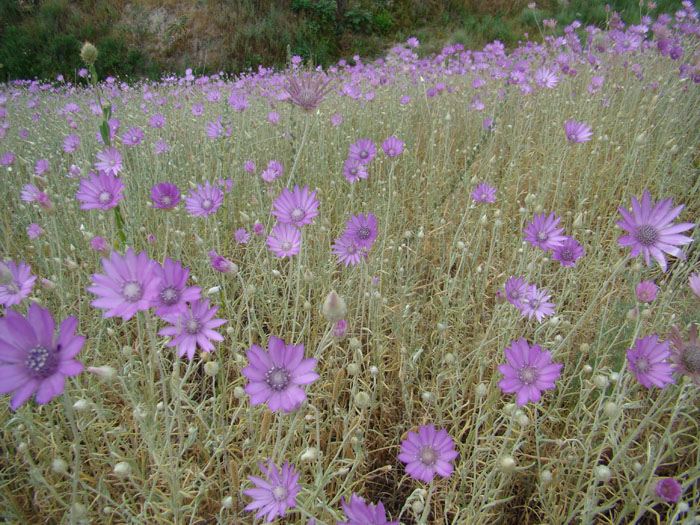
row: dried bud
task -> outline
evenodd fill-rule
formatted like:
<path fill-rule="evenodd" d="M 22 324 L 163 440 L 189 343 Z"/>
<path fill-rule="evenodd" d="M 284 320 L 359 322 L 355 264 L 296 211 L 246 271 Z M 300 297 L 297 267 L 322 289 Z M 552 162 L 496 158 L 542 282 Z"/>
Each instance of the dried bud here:
<path fill-rule="evenodd" d="M 94 367 L 88 367 L 86 370 L 89 372 L 94 374 L 107 381 L 111 381 L 116 377 L 117 371 L 113 367 L 104 365 L 106 366 Z"/>
<path fill-rule="evenodd" d="M 515 472 L 516 468 L 516 462 L 512 456 L 504 456 L 499 460 L 498 467 L 501 472 L 508 474 Z"/>
<path fill-rule="evenodd" d="M 322 306 L 322 313 L 327 320 L 332 323 L 336 323 L 344 318 L 347 311 L 347 308 L 344 300 L 339 296 L 335 290 L 333 290 L 327 296 Z"/>
<path fill-rule="evenodd" d="M 205 363 L 204 368 L 205 374 L 206 374 L 213 377 L 214 376 L 218 373 L 219 369 L 219 363 L 216 361 L 209 361 Z"/>
<path fill-rule="evenodd" d="M 114 466 L 114 473 L 119 477 L 125 477 L 129 475 L 130 473 L 130 466 L 127 462 L 123 461 L 118 463 Z"/>
<path fill-rule="evenodd" d="M 81 57 L 84 62 L 89 65 L 94 63 L 97 60 L 98 52 L 97 48 L 92 44 L 86 41 L 85 42 L 82 47 L 80 54 Z"/>

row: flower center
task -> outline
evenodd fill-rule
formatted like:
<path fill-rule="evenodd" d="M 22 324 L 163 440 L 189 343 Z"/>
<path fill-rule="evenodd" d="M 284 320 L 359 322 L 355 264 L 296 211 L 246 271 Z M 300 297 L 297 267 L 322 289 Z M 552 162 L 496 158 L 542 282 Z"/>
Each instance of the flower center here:
<path fill-rule="evenodd" d="M 112 201 L 112 197 L 113 197 L 111 192 L 104 191 L 99 194 L 98 199 L 101 205 L 102 204 L 107 204 Z"/>
<path fill-rule="evenodd" d="M 700 345 L 688 345 L 682 351 L 680 360 L 682 364 L 689 373 L 694 374 L 700 373 Z"/>
<path fill-rule="evenodd" d="M 165 305 L 170 306 L 177 303 L 180 297 L 179 290 L 172 286 L 170 286 L 163 289 L 160 293 L 160 299 Z"/>
<path fill-rule="evenodd" d="M 39 345 L 37 345 L 29 351 L 25 363 L 26 367 L 30 369 L 32 374 L 36 377 L 45 378 L 53 374 L 58 365 L 57 352 Z"/>
<path fill-rule="evenodd" d="M 198 334 L 201 330 L 201 323 L 197 319 L 191 318 L 186 321 L 184 325 L 184 329 L 188 334 L 193 335 Z"/>
<path fill-rule="evenodd" d="M 642 357 L 638 358 L 634 364 L 635 368 L 638 373 L 645 374 L 650 370 L 650 366 L 649 362 L 646 358 Z"/>
<path fill-rule="evenodd" d="M 286 389 L 290 382 L 290 372 L 286 368 L 280 367 L 273 367 L 266 372 L 265 377 L 265 381 L 271 389 L 278 392 Z"/>
<path fill-rule="evenodd" d="M 292 246 L 291 242 L 287 241 L 284 241 L 281 245 L 282 252 L 283 251 L 288 251 L 290 250 Z"/>
<path fill-rule="evenodd" d="M 359 239 L 364 240 L 368 239 L 371 235 L 371 231 L 368 227 L 364 226 L 358 230 L 358 234 L 357 235 Z"/>
<path fill-rule="evenodd" d="M 653 245 L 656 241 L 658 237 L 658 231 L 653 226 L 649 225 L 643 225 L 638 228 L 636 234 L 636 238 L 641 244 L 645 246 L 649 246 Z"/>
<path fill-rule="evenodd" d="M 350 175 L 354 176 L 358 174 L 358 168 L 356 167 L 351 167 L 349 170 Z"/>
<path fill-rule="evenodd" d="M 395 155 L 395 150 L 392 148 L 388 148 L 387 152 L 387 156 L 391 157 Z"/>
<path fill-rule="evenodd" d="M 573 252 L 568 249 L 564 249 L 560 252 L 560 256 L 561 260 L 566 261 L 571 261 L 573 258 Z"/>
<path fill-rule="evenodd" d="M 361 157 L 359 158 L 365 159 L 369 157 L 369 153 L 365 150 L 362 150 L 359 155 Z"/>
<path fill-rule="evenodd" d="M 273 498 L 276 502 L 281 503 L 286 500 L 288 495 L 288 491 L 285 487 L 281 485 L 277 485 L 271 490 Z"/>
<path fill-rule="evenodd" d="M 122 295 L 126 301 L 131 302 L 135 302 L 141 299 L 143 292 L 141 285 L 137 282 L 133 281 L 129 281 L 124 283 L 122 287 Z"/>
<path fill-rule="evenodd" d="M 172 199 L 171 196 L 167 195 L 165 195 L 161 197 L 161 200 L 162 204 L 169 205 L 172 203 Z"/>
<path fill-rule="evenodd" d="M 213 202 L 209 199 L 205 199 L 202 203 L 202 208 L 206 210 L 208 210 L 212 208 L 213 204 Z"/>
<path fill-rule="evenodd" d="M 316 98 L 315 92 L 311 89 L 307 88 L 303 88 L 299 93 L 297 97 L 302 107 L 311 107 L 314 105 Z"/>
<path fill-rule="evenodd" d="M 518 378 L 520 382 L 524 385 L 530 385 L 536 381 L 537 377 L 537 370 L 529 365 L 522 367 L 518 372 Z"/>
<path fill-rule="evenodd" d="M 291 213 L 291 218 L 294 223 L 298 222 L 304 219 L 306 215 L 305 211 L 303 209 L 299 208 L 295 208 Z"/>
<path fill-rule="evenodd" d="M 353 243 L 349 245 L 348 244 L 346 251 L 347 253 L 351 255 L 356 253 L 358 251 L 357 246 Z"/>
<path fill-rule="evenodd" d="M 548 239 L 548 235 L 547 233 L 543 231 L 539 231 L 536 235 L 537 240 L 541 242 L 543 242 L 547 240 Z"/>
<path fill-rule="evenodd" d="M 439 458 L 439 454 L 437 452 L 433 447 L 429 446 L 425 446 L 419 451 L 418 456 L 419 461 L 423 464 L 428 467 L 433 467 Z"/>

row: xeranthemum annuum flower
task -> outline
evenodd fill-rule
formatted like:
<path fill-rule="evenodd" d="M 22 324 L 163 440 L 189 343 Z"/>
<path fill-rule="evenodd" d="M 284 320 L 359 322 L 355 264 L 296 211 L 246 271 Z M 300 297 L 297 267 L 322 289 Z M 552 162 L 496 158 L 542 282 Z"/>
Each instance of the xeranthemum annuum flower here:
<path fill-rule="evenodd" d="M 306 77 L 299 81 L 295 76 L 288 76 L 285 88 L 289 96 L 289 101 L 298 106 L 306 110 L 310 110 L 314 109 L 323 101 L 325 97 L 331 90 L 333 86 L 330 86 L 331 80 L 321 75 L 316 75 L 313 77 Z"/>

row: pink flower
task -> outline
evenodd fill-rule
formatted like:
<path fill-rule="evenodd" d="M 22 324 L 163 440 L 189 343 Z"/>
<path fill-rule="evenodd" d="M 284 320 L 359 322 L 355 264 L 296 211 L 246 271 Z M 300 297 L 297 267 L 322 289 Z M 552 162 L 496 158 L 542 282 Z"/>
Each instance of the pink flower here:
<path fill-rule="evenodd" d="M 0 304 L 7 307 L 20 303 L 22 299 L 28 296 L 31 291 L 36 280 L 36 276 L 31 275 L 31 266 L 22 260 L 17 264 L 13 261 L 4 262 L 0 259 Z"/>
<path fill-rule="evenodd" d="M 96 155 L 99 161 L 94 165 L 97 169 L 105 173 L 115 176 L 122 170 L 122 155 L 115 147 L 106 147 L 104 150 Z"/>
<path fill-rule="evenodd" d="M 387 140 L 382 143 L 382 148 L 387 157 L 391 158 L 395 157 L 399 155 L 403 152 L 403 148 L 404 144 L 401 140 L 391 135 Z"/>
<path fill-rule="evenodd" d="M 523 231 L 525 234 L 525 240 L 534 246 L 536 246 L 546 251 L 560 247 L 566 239 L 566 236 L 560 234 L 565 228 L 556 228 L 562 217 L 555 217 L 553 212 L 547 216 L 543 213 L 534 215 L 533 221 L 529 223 Z"/>
<path fill-rule="evenodd" d="M 350 500 L 347 504 L 343 498 L 341 498 L 341 504 L 346 515 L 348 521 L 339 521 L 337 525 L 398 525 L 398 521 L 391 522 L 387 521 L 385 509 L 381 501 L 375 505 L 365 503 L 364 499 L 352 493 Z"/>
<path fill-rule="evenodd" d="M 366 164 L 376 157 L 376 146 L 370 139 L 366 138 L 364 139 L 360 139 L 349 147 L 349 158 L 353 158 L 357 160 L 362 164 Z"/>
<path fill-rule="evenodd" d="M 98 174 L 90 171 L 90 179 L 82 179 L 75 198 L 82 202 L 80 209 L 98 209 L 107 210 L 115 207 L 125 196 L 121 193 L 125 186 L 122 182 L 121 178 L 102 172 Z"/>
<path fill-rule="evenodd" d="M 654 385 L 664 389 L 667 384 L 675 382 L 671 375 L 672 371 L 672 367 L 666 360 L 671 354 L 669 350 L 669 340 L 659 344 L 657 334 L 652 334 L 644 337 L 635 341 L 635 349 L 627 349 L 627 358 L 629 362 L 629 368 L 635 375 L 638 381 L 648 388 L 650 388 Z"/>
<path fill-rule="evenodd" d="M 26 231 L 27 235 L 30 239 L 34 239 L 38 237 L 43 233 L 43 229 L 36 223 L 32 223 L 27 227 Z"/>
<path fill-rule="evenodd" d="M 301 235 L 300 230 L 293 225 L 288 223 L 276 224 L 273 229 L 272 234 L 268 235 L 266 242 L 270 250 L 274 252 L 276 257 L 290 257 L 299 253 L 301 242 Z"/>
<path fill-rule="evenodd" d="M 567 120 L 564 125 L 565 132 L 568 140 L 573 143 L 580 143 L 591 140 L 592 135 L 593 135 L 591 127 L 584 122 L 579 123 L 575 119 Z"/>
<path fill-rule="evenodd" d="M 576 266 L 575 261 L 584 255 L 584 250 L 574 238 L 566 236 L 562 245 L 554 249 L 554 253 L 552 255 L 552 260 L 559 260 L 562 266 L 572 267 Z"/>
<path fill-rule="evenodd" d="M 270 213 L 276 217 L 280 223 L 290 223 L 300 227 L 311 223 L 313 218 L 318 215 L 318 210 L 319 202 L 316 198 L 316 191 L 309 192 L 308 185 L 302 189 L 296 184 L 293 192 L 286 188 L 282 192 L 273 203 L 274 208 Z"/>
<path fill-rule="evenodd" d="M 554 382 L 559 377 L 563 364 L 550 363 L 551 355 L 549 351 L 543 350 L 539 345 L 533 344 L 531 348 L 523 337 L 516 341 L 512 341 L 511 347 L 506 347 L 505 353 L 508 363 L 500 365 L 496 368 L 506 377 L 497 384 L 505 394 L 517 392 L 516 400 L 517 406 L 524 406 L 528 401 L 538 402 L 541 397 L 541 391 L 554 388 Z"/>
<path fill-rule="evenodd" d="M 250 238 L 250 234 L 244 229 L 246 228 L 238 228 L 234 233 L 234 238 L 238 244 L 244 244 L 248 242 Z"/>
<path fill-rule="evenodd" d="M 657 295 L 658 288 L 653 281 L 647 281 L 643 281 L 638 284 L 635 289 L 637 300 L 643 303 L 649 303 L 656 299 Z"/>
<path fill-rule="evenodd" d="M 454 442 L 445 429 L 437 430 L 433 424 L 426 426 L 421 426 L 417 433 L 409 431 L 407 437 L 401 444 L 401 451 L 397 458 L 406 464 L 406 472 L 415 479 L 430 483 L 437 473 L 442 477 L 450 477 L 454 467 L 450 462 L 458 456 L 458 452 L 454 448 Z"/>
<path fill-rule="evenodd" d="M 187 211 L 195 217 L 201 216 L 205 217 L 215 212 L 223 201 L 223 192 L 217 185 L 212 185 L 207 180 L 204 187 L 200 183 L 195 190 L 191 190 L 190 196 L 185 198 L 186 207 Z"/>
<path fill-rule="evenodd" d="M 296 507 L 296 497 L 301 488 L 298 482 L 300 473 L 294 471 L 294 466 L 284 462 L 281 472 L 269 459 L 266 468 L 260 461 L 258 464 L 265 477 L 264 479 L 256 476 L 248 476 L 249 480 L 257 486 L 254 488 L 246 489 L 242 492 L 254 500 L 243 509 L 249 511 L 260 509 L 254 517 L 258 518 L 265 516 L 267 522 L 272 522 L 277 517 L 284 517 L 287 509 Z"/>
<path fill-rule="evenodd" d="M 174 314 L 163 316 L 163 319 L 172 325 L 160 330 L 157 334 L 174 338 L 166 345 L 170 347 L 178 346 L 178 356 L 182 357 L 186 354 L 189 360 L 192 360 L 197 346 L 206 353 L 215 349 L 211 341 L 223 341 L 223 336 L 214 330 L 216 328 L 227 322 L 225 319 L 213 319 L 219 306 L 209 307 L 209 298 L 202 300 L 198 300 L 188 303 L 189 307 L 181 314 Z"/>
<path fill-rule="evenodd" d="M 699 298 L 700 298 L 700 274 L 696 273 L 695 274 L 691 274 L 689 277 L 689 286 L 695 295 Z"/>
<path fill-rule="evenodd" d="M 486 183 L 482 183 L 477 185 L 471 194 L 472 199 L 476 202 L 482 202 L 491 203 L 495 202 L 496 196 L 496 188 Z"/>
<path fill-rule="evenodd" d="M 670 503 L 674 503 L 678 502 L 682 494 L 682 486 L 675 478 L 661 478 L 656 484 L 654 488 L 655 494 L 662 500 Z"/>

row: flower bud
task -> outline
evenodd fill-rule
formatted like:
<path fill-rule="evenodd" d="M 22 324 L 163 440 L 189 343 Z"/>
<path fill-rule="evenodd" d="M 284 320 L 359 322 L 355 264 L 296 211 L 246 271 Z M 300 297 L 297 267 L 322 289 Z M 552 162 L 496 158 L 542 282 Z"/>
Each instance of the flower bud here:
<path fill-rule="evenodd" d="M 545 470 L 540 473 L 540 480 L 543 485 L 549 484 L 552 480 L 553 479 L 553 475 L 551 471 L 549 470 Z"/>
<path fill-rule="evenodd" d="M 336 323 L 344 318 L 347 311 L 347 307 L 343 298 L 339 296 L 335 290 L 332 290 L 326 298 L 322 306 L 322 313 L 327 320 L 332 323 Z"/>
<path fill-rule="evenodd" d="M 301 462 L 311 462 L 316 461 L 319 457 L 319 452 L 317 448 L 313 447 L 309 447 L 302 453 L 301 458 Z"/>
<path fill-rule="evenodd" d="M 620 410 L 617 404 L 611 401 L 609 401 L 604 404 L 603 409 L 604 413 L 610 418 L 614 418 L 619 414 Z"/>
<path fill-rule="evenodd" d="M 79 412 L 85 411 L 86 410 L 90 408 L 90 403 L 87 401 L 83 399 L 78 399 L 73 405 L 73 409 Z"/>
<path fill-rule="evenodd" d="M 609 385 L 609 379 L 605 375 L 599 374 L 595 376 L 594 375 L 593 382 L 594 384 L 597 388 L 604 389 Z"/>
<path fill-rule="evenodd" d="M 218 373 L 219 369 L 219 363 L 216 361 L 209 361 L 205 363 L 204 368 L 205 374 L 206 374 L 212 377 L 216 375 Z"/>
<path fill-rule="evenodd" d="M 233 498 L 230 496 L 228 496 L 223 499 L 221 503 L 221 507 L 227 509 L 231 509 L 233 506 Z"/>
<path fill-rule="evenodd" d="M 125 461 L 124 461 L 117 463 L 114 467 L 114 473 L 119 477 L 125 477 L 129 475 L 130 473 L 130 465 Z"/>
<path fill-rule="evenodd" d="M 365 408 L 369 405 L 371 400 L 369 395 L 365 391 L 360 391 L 355 394 L 354 399 L 356 405 L 361 409 Z"/>
<path fill-rule="evenodd" d="M 67 465 L 66 461 L 59 457 L 57 457 L 52 460 L 51 467 L 52 471 L 58 474 L 66 474 L 67 470 Z"/>
<path fill-rule="evenodd" d="M 94 367 L 87 367 L 87 371 L 94 374 L 98 376 L 104 380 L 109 381 L 113 380 L 116 376 L 117 372 L 113 367 L 104 365 L 106 366 Z"/>
<path fill-rule="evenodd" d="M 484 383 L 480 383 L 475 387 L 475 392 L 476 396 L 480 398 L 485 396 L 487 393 L 488 389 L 486 384 Z"/>
<path fill-rule="evenodd" d="M 603 483 L 607 482 L 611 479 L 612 475 L 611 470 L 607 466 L 603 465 L 597 465 L 594 470 L 594 474 L 597 480 Z"/>
<path fill-rule="evenodd" d="M 498 465 L 499 470 L 505 474 L 509 474 L 515 472 L 516 468 L 516 462 L 512 456 L 504 456 L 499 460 Z"/>
<path fill-rule="evenodd" d="M 93 64 L 97 60 L 98 52 L 97 48 L 92 44 L 86 41 L 85 41 L 80 52 L 81 59 L 88 65 Z"/>

